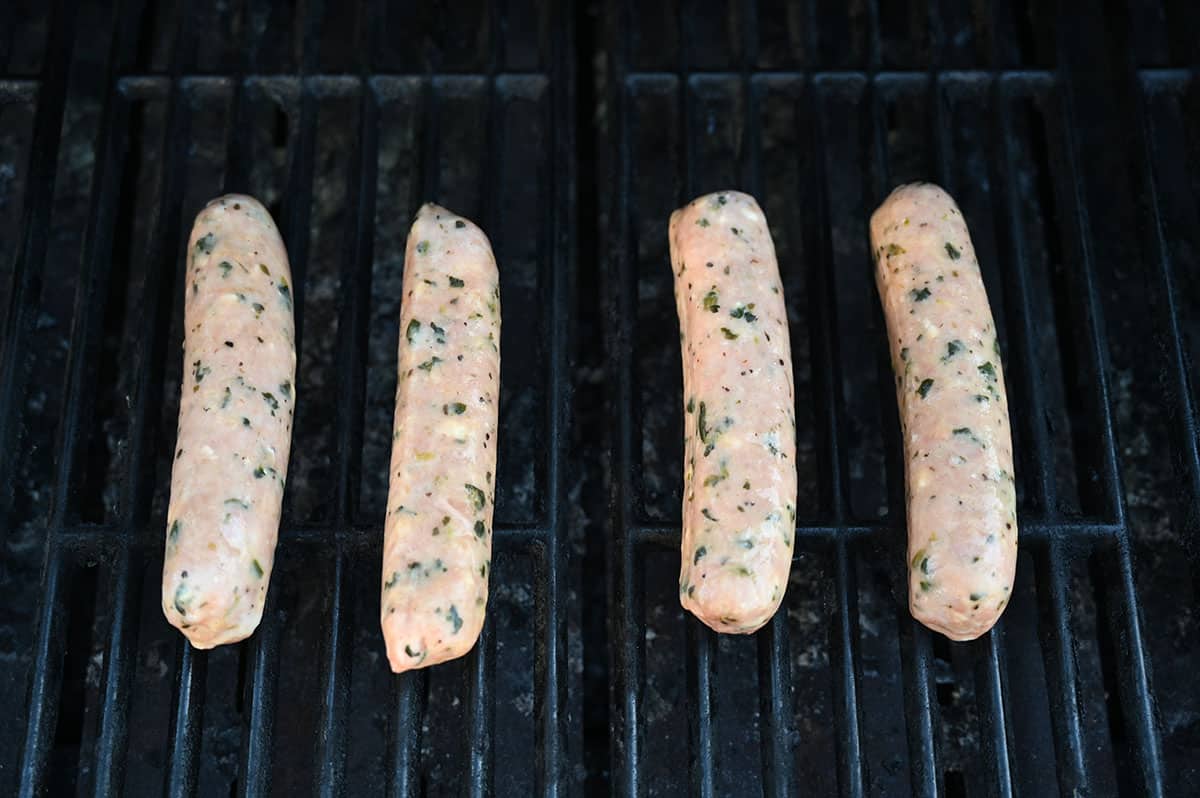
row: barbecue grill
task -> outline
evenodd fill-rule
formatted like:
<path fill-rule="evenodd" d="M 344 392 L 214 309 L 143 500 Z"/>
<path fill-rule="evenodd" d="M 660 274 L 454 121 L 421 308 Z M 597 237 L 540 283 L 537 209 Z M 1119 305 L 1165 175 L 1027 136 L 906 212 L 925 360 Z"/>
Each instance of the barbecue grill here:
<path fill-rule="evenodd" d="M 1192 358 L 1200 345 L 1200 11 L 1184 0 L 1091 3 L 678 2 L 584 6 L 523 1 L 419 4 L 239 1 L 218 4 L 17 0 L 0 7 L 0 530 L 0 708 L 0 794 L 328 795 L 1183 795 L 1200 793 L 1200 620 L 1196 615 L 1200 477 Z M 161 617 L 158 585 L 181 367 L 182 283 L 187 226 L 204 201 L 228 189 L 255 193 L 277 218 L 293 263 L 299 364 L 293 452 L 274 576 L 261 628 L 245 643 L 197 653 Z M 999 328 L 1011 398 L 1022 545 L 1011 605 L 994 631 L 970 644 L 951 644 L 912 621 L 905 608 L 903 462 L 885 339 L 867 248 L 867 216 L 896 182 L 934 179 L 956 195 L 970 223 Z M 717 636 L 681 610 L 677 600 L 682 384 L 665 233 L 669 211 L 701 192 L 737 187 L 757 195 L 773 227 L 790 316 L 797 394 L 799 516 L 792 579 L 780 614 L 756 636 Z M 492 599 L 480 644 L 464 659 L 395 678 L 384 660 L 377 605 L 404 235 L 421 201 L 433 199 L 479 221 L 495 244 L 506 312 Z"/>

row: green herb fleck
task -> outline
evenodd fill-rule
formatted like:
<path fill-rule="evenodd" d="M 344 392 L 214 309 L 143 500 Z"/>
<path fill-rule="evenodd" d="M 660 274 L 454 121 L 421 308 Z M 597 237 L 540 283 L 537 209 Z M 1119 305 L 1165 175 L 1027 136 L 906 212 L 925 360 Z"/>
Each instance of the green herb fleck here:
<path fill-rule="evenodd" d="M 436 342 L 440 344 L 445 344 L 445 330 L 434 322 L 430 322 L 430 327 L 435 336 Z"/>
<path fill-rule="evenodd" d="M 209 254 L 215 246 L 216 239 L 212 233 L 208 233 L 197 240 L 195 247 L 198 253 Z"/>
<path fill-rule="evenodd" d="M 989 380 L 995 380 L 997 377 L 993 364 L 990 362 L 986 362 L 978 367 L 979 372 L 985 375 Z"/>
<path fill-rule="evenodd" d="M 222 273 L 222 278 L 227 278 L 233 269 L 233 265 L 228 261 L 221 261 L 218 266 Z"/>
<path fill-rule="evenodd" d="M 400 576 L 399 572 L 394 571 L 389 579 L 385 582 L 384 587 L 386 589 L 390 589 L 398 583 Z M 409 653 L 409 656 L 416 656 L 416 654 L 409 652 L 409 651 L 406 645 L 406 653 Z"/>
<path fill-rule="evenodd" d="M 933 589 L 933 582 L 928 580 L 920 580 L 920 588 L 923 592 L 927 592 Z"/>
<path fill-rule="evenodd" d="M 718 522 L 718 518 L 714 517 L 708 508 L 702 508 L 702 514 L 711 521 Z"/>
<path fill-rule="evenodd" d="M 888 257 L 896 256 L 907 253 L 905 249 L 899 245 L 894 243 L 890 243 L 885 246 L 885 251 Z"/>
<path fill-rule="evenodd" d="M 946 241 L 945 248 L 947 255 L 953 260 L 957 260 L 961 257 L 960 251 L 956 248 L 950 243 Z"/>
<path fill-rule="evenodd" d="M 436 364 L 443 362 L 440 357 L 435 356 L 430 359 L 418 365 L 418 368 L 429 373 Z"/>
<path fill-rule="evenodd" d="M 721 331 L 727 340 L 735 340 L 738 338 L 738 334 L 725 327 L 721 327 Z"/>
<path fill-rule="evenodd" d="M 964 345 L 960 340 L 953 340 L 947 343 L 947 352 L 942 358 L 942 362 L 947 362 L 966 347 Z"/>
<path fill-rule="evenodd" d="M 220 407 L 223 409 L 227 408 L 231 401 L 231 390 L 227 385 L 224 390 L 224 394 L 221 403 Z"/>
<path fill-rule="evenodd" d="M 257 578 L 262 578 L 264 574 L 264 570 L 261 565 L 257 559 L 253 559 L 251 565 L 252 570 Z"/>
<path fill-rule="evenodd" d="M 406 329 L 406 339 L 409 344 L 413 344 L 415 336 L 419 333 L 421 326 L 420 321 L 412 319 Z"/>
<path fill-rule="evenodd" d="M 702 217 L 697 220 L 696 224 L 703 228 L 706 228 L 710 226 L 710 224 L 706 217 Z"/>
<path fill-rule="evenodd" d="M 753 303 L 749 306 L 745 306 L 739 305 L 730 311 L 730 316 L 734 318 L 743 319 L 748 323 L 753 323 L 759 318 L 749 310 L 753 307 Z"/>
<path fill-rule="evenodd" d="M 487 536 L 487 530 L 485 524 L 480 519 L 474 523 L 474 533 L 481 539 Z"/>
<path fill-rule="evenodd" d="M 292 299 L 289 286 L 285 278 L 281 276 L 277 288 L 285 305 L 290 310 L 292 306 Z"/>
<path fill-rule="evenodd" d="M 200 360 L 196 360 L 193 365 L 193 371 L 194 381 L 197 383 L 201 382 L 205 376 L 211 373 L 211 368 L 204 366 Z"/>
<path fill-rule="evenodd" d="M 461 402 L 454 402 L 443 405 L 443 413 L 446 415 L 460 415 L 464 413 L 466 409 L 466 405 Z"/>
<path fill-rule="evenodd" d="M 266 475 L 266 471 L 262 466 L 258 466 L 253 472 L 253 476 L 257 479 L 263 479 Z"/>
<path fill-rule="evenodd" d="M 458 612 L 455 605 L 452 604 L 449 609 L 447 615 L 447 619 L 451 624 L 453 629 L 453 633 L 457 634 L 461 629 L 463 625 L 463 621 Z"/>
<path fill-rule="evenodd" d="M 686 412 L 690 414 L 694 412 L 695 408 L 695 401 L 693 396 L 691 399 L 690 397 L 686 406 Z"/>
<path fill-rule="evenodd" d="M 464 287 L 465 283 L 463 280 L 458 278 L 454 276 L 449 276 L 449 284 L 451 287 L 458 288 Z"/>
<path fill-rule="evenodd" d="M 909 356 L 909 350 L 907 347 L 903 347 L 900 351 L 900 357 L 902 361 L 907 361 Z"/>
<path fill-rule="evenodd" d="M 931 292 L 926 286 L 918 290 L 916 289 L 910 291 L 910 295 L 914 302 L 920 302 L 926 300 L 931 296 Z"/>
<path fill-rule="evenodd" d="M 476 511 L 482 510 L 486 503 L 486 496 L 482 490 L 471 484 L 464 485 L 470 501 Z"/>
<path fill-rule="evenodd" d="M 922 399 L 926 398 L 934 383 L 934 379 L 927 378 L 921 382 L 916 392 L 920 395 Z"/>
<path fill-rule="evenodd" d="M 281 395 L 287 398 L 291 397 L 292 386 L 290 381 L 285 381 L 279 384 L 279 388 Z"/>
<path fill-rule="evenodd" d="M 182 527 L 181 523 L 177 518 L 171 525 L 168 534 L 168 538 L 171 543 L 177 543 Z"/>
<path fill-rule="evenodd" d="M 417 244 L 415 248 L 417 253 L 424 255 L 428 252 L 429 246 L 429 242 L 426 240 L 422 240 Z"/>
<path fill-rule="evenodd" d="M 699 402 L 698 427 L 698 433 L 702 442 L 708 443 L 708 436 L 710 431 L 707 425 L 706 410 L 706 405 L 704 401 Z"/>
<path fill-rule="evenodd" d="M 929 558 L 926 553 L 926 550 L 922 548 L 916 552 L 912 560 L 912 568 L 920 570 L 922 574 L 929 575 Z"/>
<path fill-rule="evenodd" d="M 719 296 L 716 290 L 712 289 L 706 293 L 703 299 L 703 308 L 713 313 L 717 313 L 720 308 L 719 303 Z"/>
<path fill-rule="evenodd" d="M 708 476 L 704 481 L 703 485 L 706 487 L 711 487 L 716 485 L 728 478 L 729 474 L 727 467 L 726 462 L 722 461 L 720 465 L 720 469 L 719 473 Z"/>
<path fill-rule="evenodd" d="M 256 318 L 260 317 L 265 308 L 261 303 L 255 302 L 252 305 L 252 309 L 254 310 Z"/>
<path fill-rule="evenodd" d="M 694 556 L 693 563 L 695 566 L 702 559 L 706 556 L 707 550 L 705 546 L 701 546 L 696 549 Z"/>
<path fill-rule="evenodd" d="M 976 602 L 982 600 L 986 594 L 978 593 L 972 593 L 969 595 L 969 599 Z"/>
<path fill-rule="evenodd" d="M 260 262 L 259 267 L 261 272 L 267 275 L 270 275 L 270 271 L 266 264 Z"/>
<path fill-rule="evenodd" d="M 988 396 L 981 394 L 977 394 L 973 396 L 977 403 L 986 403 L 990 401 Z"/>
<path fill-rule="evenodd" d="M 180 615 L 186 616 L 188 612 L 187 604 L 190 602 L 186 597 L 187 586 L 181 583 L 177 588 L 174 595 L 173 603 L 176 610 Z"/>
<path fill-rule="evenodd" d="M 250 505 L 246 500 L 239 498 L 231 498 L 224 500 L 225 507 L 231 507 L 246 510 L 250 510 Z"/>
<path fill-rule="evenodd" d="M 279 409 L 279 402 L 273 394 L 269 392 L 263 392 L 262 397 L 272 411 Z"/>

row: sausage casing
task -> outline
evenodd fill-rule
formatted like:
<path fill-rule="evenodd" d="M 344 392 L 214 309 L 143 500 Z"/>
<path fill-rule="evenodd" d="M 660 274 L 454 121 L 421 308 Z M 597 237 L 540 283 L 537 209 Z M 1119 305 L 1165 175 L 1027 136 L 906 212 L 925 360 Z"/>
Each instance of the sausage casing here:
<path fill-rule="evenodd" d="M 260 622 L 273 562 L 289 456 L 295 396 L 295 348 L 291 275 L 285 247 L 268 212 L 256 199 L 242 195 L 227 195 L 211 201 L 198 215 L 189 240 L 185 292 L 184 370 L 167 527 L 161 601 L 165 616 L 198 648 L 205 649 L 246 638 Z"/>
<path fill-rule="evenodd" d="M 870 219 L 870 233 L 878 287 L 887 323 L 905 449 L 910 610 L 915 619 L 954 640 L 971 640 L 990 630 L 1009 601 L 1017 557 L 1017 529 L 1010 425 L 997 333 L 976 256 L 963 215 L 952 198 L 935 184 L 917 183 L 897 187 Z"/>
<path fill-rule="evenodd" d="M 472 648 L 484 623 L 490 565 L 496 460 L 500 362 L 500 309 L 498 269 L 487 236 L 471 222 L 436 205 L 426 203 L 417 214 L 407 241 L 398 355 L 398 380 L 383 557 L 381 623 L 390 665 L 396 673 L 460 657 Z"/>
<path fill-rule="evenodd" d="M 794 391 L 786 310 L 773 243 L 764 214 L 752 196 L 728 190 L 702 196 L 672 214 L 668 229 L 682 348 L 685 432 L 680 595 L 681 604 L 717 632 L 751 633 L 773 616 L 786 590 L 794 542 L 796 488 Z"/>

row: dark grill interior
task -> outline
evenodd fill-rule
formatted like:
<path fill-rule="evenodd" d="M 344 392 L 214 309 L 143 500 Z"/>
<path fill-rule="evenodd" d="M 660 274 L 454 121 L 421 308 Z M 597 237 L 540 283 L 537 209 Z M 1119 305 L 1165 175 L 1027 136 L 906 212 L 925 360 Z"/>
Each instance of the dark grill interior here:
<path fill-rule="evenodd" d="M 1200 793 L 1199 584 L 1200 472 L 1192 359 L 1200 344 L 1200 16 L 1191 2 L 810 2 L 537 4 L 231 1 L 219 4 L 18 0 L 0 5 L 0 582 L 0 794 L 403 795 L 1184 795 Z M 902 458 L 889 363 L 867 248 L 866 218 L 894 183 L 920 178 L 938 180 L 959 198 L 972 229 L 1003 343 L 1014 426 L 1022 548 L 1012 603 L 996 630 L 977 642 L 952 645 L 910 620 L 905 603 Z M 164 622 L 157 602 L 180 373 L 182 248 L 202 202 L 225 190 L 249 190 L 269 205 L 286 239 L 295 275 L 299 403 L 276 569 L 262 626 L 249 642 L 197 654 Z M 756 194 L 771 220 L 787 294 L 797 386 L 799 527 L 790 589 L 778 617 L 756 637 L 717 636 L 682 612 L 677 597 L 682 428 L 679 351 L 665 236 L 668 212 L 696 194 L 735 186 Z M 378 626 L 379 573 L 404 238 L 416 207 L 431 198 L 481 222 L 500 260 L 505 318 L 496 533 L 489 622 L 469 657 L 403 678 L 388 673 Z"/>

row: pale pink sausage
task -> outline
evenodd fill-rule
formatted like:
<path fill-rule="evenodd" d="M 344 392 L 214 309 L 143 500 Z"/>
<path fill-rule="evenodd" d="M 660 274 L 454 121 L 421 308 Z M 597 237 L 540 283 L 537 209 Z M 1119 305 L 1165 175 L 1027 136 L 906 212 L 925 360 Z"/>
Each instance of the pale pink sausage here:
<path fill-rule="evenodd" d="M 163 614 L 198 648 L 205 649 L 247 638 L 260 622 L 272 568 L 289 455 L 295 394 L 295 351 L 291 276 L 285 247 L 267 210 L 255 199 L 242 195 L 226 195 L 210 202 L 198 215 L 188 243 L 185 288 L 184 373 L 169 507 L 162 586 Z"/>
<path fill-rule="evenodd" d="M 382 574 L 381 623 L 390 666 L 396 673 L 460 657 L 472 648 L 484 623 L 490 565 L 496 460 L 500 362 L 500 307 L 498 270 L 487 236 L 473 223 L 437 205 L 425 204 L 418 213 L 407 240 L 398 354 L 398 380 Z"/>
<path fill-rule="evenodd" d="M 775 252 L 765 216 L 752 196 L 729 190 L 700 197 L 671 214 L 669 236 L 683 359 L 685 448 L 680 595 L 681 604 L 717 632 L 750 633 L 767 623 L 778 608 L 787 586 L 794 542 L 796 488 L 793 380 L 786 312 Z"/>
<path fill-rule="evenodd" d="M 972 640 L 992 628 L 1010 599 L 1017 556 L 1017 529 L 1010 425 L 997 332 L 966 223 L 954 200 L 935 184 L 917 183 L 898 187 L 871 217 L 870 231 L 877 283 L 887 323 L 905 448 L 910 610 L 915 619 L 954 640 Z"/>

